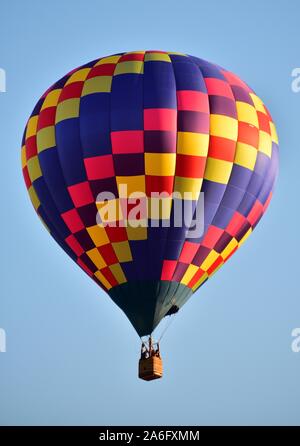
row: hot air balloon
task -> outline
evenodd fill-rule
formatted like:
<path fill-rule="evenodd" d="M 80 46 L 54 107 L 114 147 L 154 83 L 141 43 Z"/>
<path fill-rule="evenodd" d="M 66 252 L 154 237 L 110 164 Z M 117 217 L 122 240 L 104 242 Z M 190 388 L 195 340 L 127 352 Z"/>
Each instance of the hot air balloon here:
<path fill-rule="evenodd" d="M 111 298 L 124 312 L 140 337 L 148 336 L 142 345 L 139 374 L 142 379 L 150 380 L 162 376 L 162 364 L 158 345 L 154 347 L 151 334 L 163 317 L 177 312 L 200 286 L 220 268 L 250 235 L 269 205 L 278 170 L 278 141 L 275 127 L 269 112 L 259 97 L 239 77 L 215 64 L 186 54 L 158 51 L 135 51 L 104 57 L 83 65 L 67 74 L 46 91 L 37 103 L 27 123 L 22 144 L 22 168 L 29 195 L 36 212 L 54 239 L 64 250 Z M 184 224 L 177 225 L 174 218 L 179 204 L 184 211 Z M 201 231 L 195 234 L 190 228 L 201 220 Z M 203 211 L 197 215 L 198 203 Z"/>

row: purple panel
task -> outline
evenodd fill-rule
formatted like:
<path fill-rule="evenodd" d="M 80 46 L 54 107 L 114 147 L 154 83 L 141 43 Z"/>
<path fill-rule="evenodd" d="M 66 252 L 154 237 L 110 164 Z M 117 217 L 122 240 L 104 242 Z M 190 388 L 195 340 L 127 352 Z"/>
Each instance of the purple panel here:
<path fill-rule="evenodd" d="M 253 102 L 248 92 L 243 88 L 239 86 L 232 85 L 231 87 L 234 97 L 236 101 L 240 101 L 245 102 L 253 106 Z"/>
<path fill-rule="evenodd" d="M 224 229 L 227 227 L 235 212 L 235 209 L 225 207 L 221 205 L 219 208 L 217 213 L 213 220 L 212 224 L 220 228 Z"/>
<path fill-rule="evenodd" d="M 211 114 L 218 114 L 228 116 L 237 119 L 237 113 L 235 101 L 229 98 L 221 96 L 214 95 L 210 95 L 209 97 L 210 111 Z"/>
<path fill-rule="evenodd" d="M 204 246 L 200 246 L 193 260 L 193 264 L 200 266 L 206 258 L 211 251 L 211 249 Z"/>
<path fill-rule="evenodd" d="M 144 131 L 144 152 L 151 152 L 156 153 L 165 152 L 176 153 L 176 147 L 177 133 L 172 131 Z"/>
<path fill-rule="evenodd" d="M 127 176 L 144 175 L 144 153 L 139 153 L 137 154 L 123 154 L 113 155 L 113 161 L 115 173 L 116 176 Z"/>
<path fill-rule="evenodd" d="M 230 184 L 239 188 L 242 189 L 246 190 L 247 188 L 252 175 L 252 171 L 244 167 L 240 166 L 236 164 L 233 164 L 233 167 L 231 173 L 230 180 Z"/>
<path fill-rule="evenodd" d="M 187 132 L 196 132 L 209 134 L 209 115 L 205 113 L 201 112 L 191 111 L 178 111 L 177 120 L 178 118 L 178 131 Z"/>

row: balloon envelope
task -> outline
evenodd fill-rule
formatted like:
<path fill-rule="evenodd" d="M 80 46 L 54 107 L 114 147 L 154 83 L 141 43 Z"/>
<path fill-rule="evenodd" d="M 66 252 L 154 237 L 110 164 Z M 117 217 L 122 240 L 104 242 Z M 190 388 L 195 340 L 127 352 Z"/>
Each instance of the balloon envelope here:
<path fill-rule="evenodd" d="M 55 83 L 38 101 L 27 123 L 22 144 L 22 166 L 27 189 L 36 211 L 53 237 L 66 252 L 113 300 L 126 314 L 140 336 L 150 334 L 163 317 L 181 307 L 198 288 L 222 266 L 250 235 L 269 204 L 278 169 L 278 142 L 275 127 L 269 112 L 256 94 L 234 74 L 216 65 L 189 55 L 156 51 L 139 51 L 113 55 L 95 60 L 74 70 Z M 192 230 L 195 225 L 201 229 L 197 232 Z M 183 221 L 178 226 L 178 215 Z"/>

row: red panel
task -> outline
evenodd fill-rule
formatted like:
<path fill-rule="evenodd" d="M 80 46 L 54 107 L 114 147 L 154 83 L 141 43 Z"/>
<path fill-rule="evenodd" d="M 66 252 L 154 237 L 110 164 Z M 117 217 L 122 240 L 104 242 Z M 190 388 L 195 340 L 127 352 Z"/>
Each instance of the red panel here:
<path fill-rule="evenodd" d="M 241 87 L 247 91 L 248 92 L 252 92 L 252 91 L 239 77 L 232 73 L 228 71 L 223 70 L 221 71 L 224 76 L 231 85 L 236 85 Z"/>
<path fill-rule="evenodd" d="M 90 188 L 89 182 L 85 182 L 79 183 L 75 185 L 71 186 L 68 187 L 68 190 L 75 206 L 78 207 L 86 205 L 91 203 L 95 201 L 94 200 L 92 192 Z"/>
<path fill-rule="evenodd" d="M 61 215 L 61 216 L 72 233 L 75 233 L 85 228 L 76 209 L 72 209 L 62 214 Z"/>
<path fill-rule="evenodd" d="M 141 54 L 126 54 L 122 55 L 118 62 L 118 63 L 128 61 L 143 61 L 144 59 L 144 55 L 143 53 Z"/>
<path fill-rule="evenodd" d="M 199 243 L 194 243 L 187 241 L 185 241 L 179 259 L 178 259 L 180 262 L 189 264 L 193 262 L 192 261 L 199 247 Z"/>
<path fill-rule="evenodd" d="M 177 91 L 177 106 L 178 110 L 186 110 L 204 112 L 209 113 L 209 103 L 207 94 L 202 92 L 187 90 L 183 90 L 181 91 Z"/>
<path fill-rule="evenodd" d="M 227 97 L 231 99 L 234 99 L 234 97 L 231 89 L 229 84 L 225 81 L 220 79 L 212 78 L 205 78 L 205 82 L 207 89 L 208 94 L 211 95 L 216 95 L 223 96 Z"/>
<path fill-rule="evenodd" d="M 26 157 L 27 161 L 31 158 L 37 155 L 37 148 L 36 139 L 36 135 L 29 137 L 26 141 L 26 150 L 25 148 Z"/>
<path fill-rule="evenodd" d="M 170 260 L 164 260 L 161 277 L 161 280 L 172 280 L 172 277 L 176 268 L 177 262 L 178 261 Z"/>
<path fill-rule="evenodd" d="M 247 219 L 250 223 L 253 226 L 261 216 L 263 213 L 263 206 L 258 199 L 256 201 L 254 205 L 249 213 L 247 217 Z"/>
<path fill-rule="evenodd" d="M 238 125 L 238 141 L 247 144 L 254 146 L 256 148 L 258 148 L 259 136 L 259 130 L 255 127 L 247 123 L 241 122 L 239 120 Z"/>
<path fill-rule="evenodd" d="M 237 212 L 235 212 L 231 220 L 226 229 L 226 233 L 227 232 L 232 236 L 234 237 L 238 232 L 239 230 L 246 221 L 246 219 L 244 216 Z"/>
<path fill-rule="evenodd" d="M 73 234 L 71 234 L 64 240 L 78 257 L 84 253 L 84 250 L 76 239 Z"/>
<path fill-rule="evenodd" d="M 188 287 L 192 288 L 200 279 L 204 274 L 206 272 L 201 269 L 199 269 L 195 274 L 193 278 L 192 278 L 188 284 Z"/>
<path fill-rule="evenodd" d="M 113 163 L 113 159 L 112 155 L 101 155 L 103 156 L 98 156 L 84 159 L 84 162 L 87 174 L 88 179 L 91 180 L 101 179 L 105 178 L 114 177 L 115 175 Z"/>
<path fill-rule="evenodd" d="M 112 64 L 106 63 L 108 64 L 104 64 L 98 65 L 92 68 L 89 73 L 87 77 L 87 79 L 99 76 L 112 76 L 114 73 L 114 69 L 115 71 L 116 64 Z"/>
<path fill-rule="evenodd" d="M 157 130 L 176 131 L 177 123 L 177 110 L 172 109 L 160 108 L 155 109 L 144 109 L 144 130 Z"/>
<path fill-rule="evenodd" d="M 38 118 L 37 131 L 41 129 L 49 126 L 53 126 L 55 123 L 56 107 L 49 107 L 41 111 Z"/>
<path fill-rule="evenodd" d="M 120 242 L 124 241 L 128 239 L 126 230 L 124 227 L 120 227 L 116 226 L 117 227 L 111 227 L 108 225 L 105 227 L 107 235 L 111 243 L 112 242 Z"/>
<path fill-rule="evenodd" d="M 211 225 L 210 225 L 202 243 L 202 245 L 208 248 L 213 249 L 215 245 L 224 232 L 224 230 L 215 226 Z"/>
<path fill-rule="evenodd" d="M 127 131 L 111 132 L 112 150 L 113 154 L 140 153 L 144 153 L 144 132 L 139 130 L 133 130 L 131 131 Z"/>
<path fill-rule="evenodd" d="M 102 256 L 104 260 L 107 265 L 111 265 L 119 262 L 118 261 L 118 260 L 111 244 L 107 244 L 97 248 Z"/>
<path fill-rule="evenodd" d="M 214 136 L 210 136 L 208 155 L 210 157 L 227 161 L 232 162 L 233 162 L 235 154 L 236 148 L 236 142 L 225 138 Z"/>
<path fill-rule="evenodd" d="M 29 189 L 32 184 L 29 175 L 27 166 L 26 165 L 23 169 L 23 173 L 24 179 L 27 189 Z"/>
<path fill-rule="evenodd" d="M 146 175 L 146 193 L 148 197 L 154 192 L 160 193 L 165 192 L 171 195 L 173 191 L 174 177 L 175 176 L 154 176 Z"/>
<path fill-rule="evenodd" d="M 78 98 L 82 95 L 81 94 L 83 86 L 83 81 L 79 81 L 77 82 L 76 82 L 66 85 L 61 92 L 58 103 L 59 102 L 60 103 L 65 100 L 73 98 Z"/>
<path fill-rule="evenodd" d="M 203 178 L 206 162 L 206 157 L 195 156 L 189 155 L 184 155 L 178 154 L 176 160 L 176 175 L 178 176 L 190 178 Z"/>
<path fill-rule="evenodd" d="M 100 270 L 103 275 L 108 281 L 111 285 L 113 287 L 117 285 L 118 285 L 118 283 L 110 269 L 107 267 Z"/>
<path fill-rule="evenodd" d="M 265 114 L 259 111 L 257 111 L 258 120 L 259 122 L 259 126 L 260 130 L 267 132 L 269 134 L 271 134 L 270 124 L 270 120 L 268 116 Z"/>

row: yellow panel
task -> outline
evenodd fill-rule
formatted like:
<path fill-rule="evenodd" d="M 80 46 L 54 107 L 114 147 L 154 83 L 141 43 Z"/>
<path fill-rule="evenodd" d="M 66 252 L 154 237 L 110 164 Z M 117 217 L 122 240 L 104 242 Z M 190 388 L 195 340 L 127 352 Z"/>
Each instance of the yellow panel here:
<path fill-rule="evenodd" d="M 238 142 L 236 148 L 234 163 L 242 166 L 251 170 L 254 170 L 255 162 L 256 164 L 257 154 L 257 150 L 252 146 L 244 143 Z"/>
<path fill-rule="evenodd" d="M 154 220 L 165 219 L 169 219 L 170 217 L 172 205 L 172 197 L 166 197 L 162 198 L 156 197 L 154 197 L 147 200 L 148 204 L 148 218 L 150 218 Z"/>
<path fill-rule="evenodd" d="M 132 261 L 132 257 L 130 247 L 128 241 L 122 241 L 124 242 L 120 242 L 112 243 L 112 245 L 113 247 L 119 262 L 125 262 Z"/>
<path fill-rule="evenodd" d="M 176 176 L 175 179 L 174 188 L 174 192 L 178 192 L 182 197 L 182 199 L 186 199 L 197 200 L 201 191 L 201 190 L 203 179 L 188 178 Z M 191 194 L 191 196 L 184 196 L 185 193 Z"/>
<path fill-rule="evenodd" d="M 278 137 L 277 133 L 276 128 L 273 122 L 270 121 L 269 124 L 270 124 L 271 136 L 272 141 L 274 141 L 277 145 L 278 143 Z"/>
<path fill-rule="evenodd" d="M 236 141 L 238 134 L 238 122 L 236 119 L 226 116 L 215 114 L 210 114 L 210 134 L 213 136 L 223 137 L 229 139 Z"/>
<path fill-rule="evenodd" d="M 204 176 L 205 179 L 223 184 L 227 184 L 228 183 L 232 168 L 232 163 L 227 161 L 217 159 L 209 157 L 208 156 L 207 160 Z"/>
<path fill-rule="evenodd" d="M 125 53 L 125 55 L 134 54 L 145 54 L 145 50 L 137 50 L 135 51 L 130 51 Z"/>
<path fill-rule="evenodd" d="M 257 111 L 260 111 L 266 114 L 266 111 L 263 104 L 262 100 L 257 96 L 253 93 L 249 93 L 250 96 L 252 100 Z"/>
<path fill-rule="evenodd" d="M 252 228 L 249 228 L 249 229 L 243 237 L 239 242 L 239 247 L 241 247 L 241 245 L 245 242 L 252 232 Z"/>
<path fill-rule="evenodd" d="M 128 240 L 144 240 L 148 238 L 147 235 L 147 227 L 140 226 L 138 227 L 134 227 L 130 226 L 130 222 L 126 228 L 126 229 Z"/>
<path fill-rule="evenodd" d="M 113 274 L 115 278 L 118 282 L 120 284 L 124 283 L 127 281 L 121 266 L 118 262 L 117 264 L 116 264 L 109 266 L 109 268 Z"/>
<path fill-rule="evenodd" d="M 141 175 L 137 176 L 117 176 L 116 179 L 120 198 L 126 198 L 133 193 L 138 192 L 142 192 L 140 193 L 145 194 L 145 177 L 144 175 Z M 120 190 L 120 185 L 125 185 L 121 188 Z M 125 186 L 126 186 L 127 190 L 127 194 L 126 191 L 124 186 Z"/>
<path fill-rule="evenodd" d="M 205 272 L 192 288 L 193 292 L 194 291 L 207 279 L 208 275 L 206 272 Z"/>
<path fill-rule="evenodd" d="M 204 261 L 201 265 L 200 268 L 205 271 L 207 271 L 210 267 L 216 260 L 219 256 L 219 253 L 213 250 L 212 250 L 208 255 Z"/>
<path fill-rule="evenodd" d="M 143 61 L 125 61 L 117 64 L 114 73 L 114 75 L 118 75 L 122 74 L 131 73 L 143 74 L 143 69 L 144 65 Z"/>
<path fill-rule="evenodd" d="M 26 145 L 22 146 L 21 153 L 21 160 L 22 170 L 26 165 L 27 161 L 26 156 L 26 146 L 24 146 Z"/>
<path fill-rule="evenodd" d="M 176 160 L 176 153 L 169 154 L 171 153 L 144 153 L 145 165 L 145 171 L 146 175 L 161 176 L 173 176 L 175 172 Z"/>
<path fill-rule="evenodd" d="M 148 215 L 144 215 L 145 218 L 134 219 L 136 218 L 130 218 L 124 221 L 126 224 L 123 226 L 129 227 L 129 225 L 132 229 L 139 228 L 146 229 L 148 225 Z M 131 217 L 132 217 L 132 215 L 128 215 Z"/>
<path fill-rule="evenodd" d="M 26 133 L 26 139 L 30 137 L 35 135 L 37 130 L 38 115 L 34 116 L 32 116 L 29 120 L 27 124 Z"/>
<path fill-rule="evenodd" d="M 56 123 L 57 123 L 63 120 L 78 117 L 79 115 L 80 98 L 71 98 L 73 99 L 68 99 L 62 102 L 57 105 L 56 114 Z"/>
<path fill-rule="evenodd" d="M 104 287 L 108 289 L 108 290 L 112 288 L 112 286 L 111 285 L 100 271 L 96 271 L 94 274 L 104 286 Z"/>
<path fill-rule="evenodd" d="M 105 228 L 99 225 L 97 225 L 90 227 L 86 228 L 88 232 L 96 247 L 98 247 L 106 244 L 109 243 L 109 239 L 106 233 L 106 232 Z M 96 215 L 95 218 L 96 220 Z"/>
<path fill-rule="evenodd" d="M 181 278 L 181 283 L 185 284 L 183 285 L 188 285 L 188 284 L 192 278 L 193 278 L 195 274 L 199 269 L 199 267 L 195 265 L 191 264 L 190 264 L 185 273 L 182 279 Z"/>
<path fill-rule="evenodd" d="M 171 55 L 178 55 L 187 57 L 187 55 L 183 53 L 177 52 L 170 52 L 169 50 L 168 54 Z"/>
<path fill-rule="evenodd" d="M 224 249 L 221 253 L 221 257 L 225 260 L 232 252 L 236 247 L 238 244 L 237 240 L 234 238 L 232 238 L 232 239 L 229 243 Z"/>
<path fill-rule="evenodd" d="M 81 96 L 89 95 L 90 94 L 94 93 L 107 92 L 111 92 L 112 76 L 96 76 L 85 81 L 83 89 Z"/>
<path fill-rule="evenodd" d="M 87 77 L 91 69 L 92 68 L 83 68 L 73 73 L 68 80 L 65 85 L 67 85 L 75 82 L 84 81 Z"/>
<path fill-rule="evenodd" d="M 271 158 L 272 152 L 272 141 L 271 136 L 267 133 L 263 131 L 260 130 L 259 133 L 259 146 L 258 150 L 266 155 Z"/>
<path fill-rule="evenodd" d="M 42 129 L 38 131 L 37 136 L 37 149 L 38 153 L 39 153 L 46 149 L 53 147 L 55 147 L 56 143 L 55 132 L 55 126 L 50 126 Z"/>
<path fill-rule="evenodd" d="M 40 202 L 35 190 L 33 186 L 32 184 L 28 190 L 29 195 L 32 203 L 35 209 L 36 211 L 40 205 Z"/>
<path fill-rule="evenodd" d="M 39 161 L 37 156 L 34 156 L 27 161 L 27 165 L 29 176 L 32 182 L 43 175 L 42 174 L 40 167 Z"/>
<path fill-rule="evenodd" d="M 61 89 L 55 89 L 51 91 L 50 91 L 46 97 L 41 108 L 41 110 L 43 110 L 50 107 L 54 107 L 57 106 L 57 105 L 61 91 Z"/>
<path fill-rule="evenodd" d="M 86 253 L 98 269 L 101 269 L 107 266 L 102 256 L 96 247 L 92 249 L 86 252 Z"/>
<path fill-rule="evenodd" d="M 259 126 L 257 114 L 256 110 L 254 107 L 247 103 L 239 101 L 237 101 L 236 104 L 237 112 L 239 121 L 248 123 L 258 128 Z"/>
<path fill-rule="evenodd" d="M 116 222 L 122 220 L 123 217 L 119 199 L 114 199 L 108 201 L 96 202 L 96 206 L 98 210 L 98 218 L 100 217 L 101 221 L 105 224 L 108 224 Z"/>
<path fill-rule="evenodd" d="M 199 156 L 207 156 L 209 143 L 209 135 L 207 134 L 188 132 L 178 132 L 177 137 L 177 154 L 181 154 Z"/>
<path fill-rule="evenodd" d="M 116 64 L 120 58 L 122 56 L 118 55 L 120 56 L 111 56 L 105 57 L 99 60 L 95 65 L 96 66 L 106 64 Z"/>
<path fill-rule="evenodd" d="M 160 61 L 171 62 L 171 60 L 168 54 L 160 53 L 146 53 L 145 56 L 145 62 L 150 61 Z"/>

